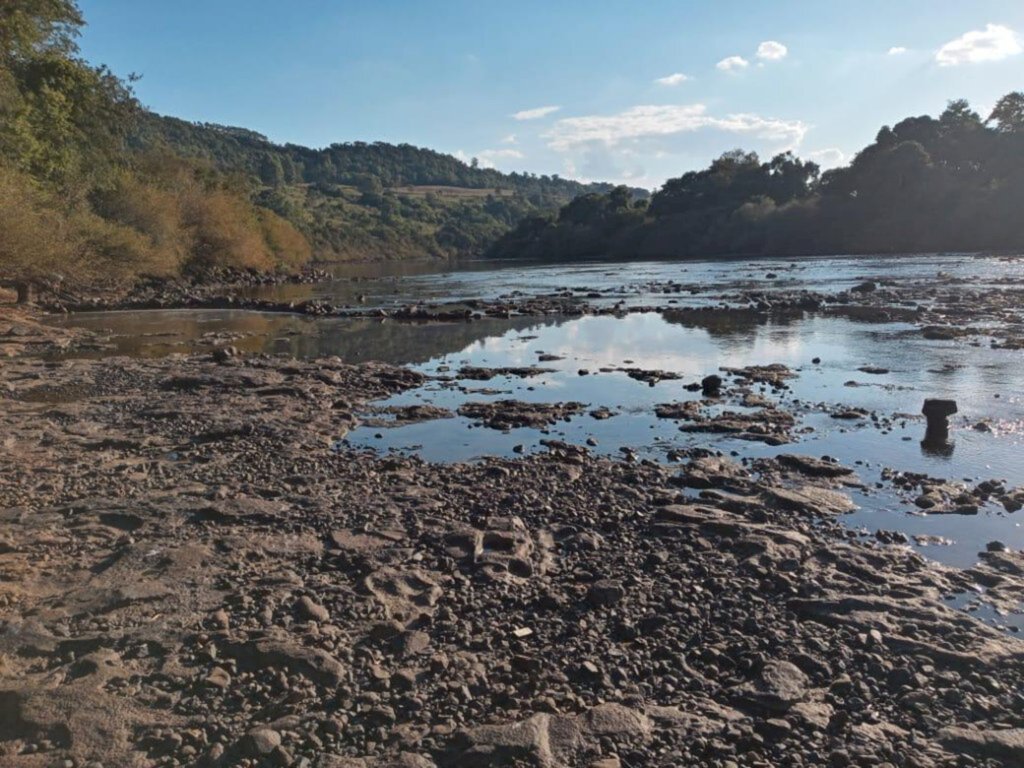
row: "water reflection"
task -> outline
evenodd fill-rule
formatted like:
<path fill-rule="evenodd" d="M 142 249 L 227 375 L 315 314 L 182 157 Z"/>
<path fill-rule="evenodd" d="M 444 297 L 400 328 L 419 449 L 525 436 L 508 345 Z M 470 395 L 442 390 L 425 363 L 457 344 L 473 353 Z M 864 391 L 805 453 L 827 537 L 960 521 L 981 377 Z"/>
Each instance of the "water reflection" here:
<path fill-rule="evenodd" d="M 546 430 L 514 430 L 508 434 L 475 427 L 463 418 L 350 433 L 349 444 L 415 452 L 429 460 L 449 461 L 543 449 L 540 440 L 554 437 L 618 456 L 626 445 L 642 457 L 665 461 L 677 449 L 700 445 L 754 459 L 784 451 L 833 456 L 858 470 L 869 489 L 884 466 L 955 480 L 999 478 L 1024 486 L 1024 397 L 1021 393 L 1019 353 L 924 338 L 912 324 L 891 321 L 867 324 L 858 319 L 745 311 L 675 311 L 614 317 L 485 319 L 473 322 L 414 324 L 217 310 L 207 311 L 110 313 L 72 316 L 58 321 L 110 332 L 110 349 L 84 353 L 154 356 L 230 343 L 247 352 L 283 353 L 303 357 L 336 355 L 349 362 L 375 360 L 416 366 L 426 373 L 445 377 L 462 365 L 499 367 L 536 365 L 542 355 L 560 358 L 542 363 L 554 372 L 525 380 L 500 378 L 485 383 L 436 381 L 391 399 L 385 405 L 433 404 L 455 411 L 465 400 L 508 397 L 535 402 L 580 401 L 615 413 L 605 421 L 581 416 Z M 884 274 L 923 280 L 941 269 L 978 284 L 976 259 L 929 256 L 899 260 L 808 260 L 772 269 L 787 277 L 768 285 L 759 279 L 771 262 L 683 264 L 582 265 L 414 275 L 398 279 L 377 272 L 326 285 L 277 287 L 294 299 L 316 294 L 345 304 L 365 292 L 366 304 L 486 298 L 513 292 L 542 293 L 586 286 L 607 291 L 607 302 L 656 303 L 652 296 L 670 296 L 682 308 L 718 303 L 711 293 L 746 285 L 769 293 L 779 283 L 834 290 Z M 721 368 L 783 363 L 800 373 L 779 404 L 798 413 L 807 429 L 799 444 L 781 449 L 718 436 L 681 433 L 674 422 L 654 417 L 654 405 L 699 397 L 684 387 Z M 966 519 L 955 516 L 910 516 L 914 510 L 892 494 L 872 491 L 862 494 L 862 509 L 849 518 L 853 525 L 943 536 L 957 542 L 927 554 L 952 564 L 970 564 L 986 541 L 998 539 L 1015 548 L 1024 548 L 1024 534 L 1016 517 L 992 513 Z M 921 403 L 928 398 L 956 399 L 960 413 L 952 422 L 952 439 L 922 441 Z M 684 378 L 651 386 L 628 378 L 621 367 L 672 371 Z M 1024 262 L 986 262 L 992 280 L 1024 276 Z M 832 411 L 859 408 L 870 416 L 853 423 L 830 418 Z M 702 286 L 697 296 L 666 288 L 668 281 Z M 991 432 L 966 428 L 982 420 L 995 426 Z M 865 368 L 890 372 L 867 374 Z"/>
<path fill-rule="evenodd" d="M 689 328 L 698 328 L 706 330 L 711 336 L 720 338 L 739 337 L 748 337 L 759 328 L 770 323 L 776 326 L 784 326 L 789 325 L 803 317 L 803 313 L 787 312 L 775 312 L 770 314 L 766 311 L 738 308 L 710 308 L 696 311 L 674 310 L 664 311 L 663 316 L 666 322 Z"/>
<path fill-rule="evenodd" d="M 949 459 L 953 457 L 955 449 L 955 443 L 948 441 L 948 434 L 946 438 L 927 437 L 920 444 L 922 452 L 925 456 L 943 459 Z"/>
<path fill-rule="evenodd" d="M 174 353 L 207 350 L 218 344 L 231 344 L 246 353 L 281 353 L 303 358 L 337 356 L 348 362 L 380 361 L 395 364 L 416 364 L 459 351 L 483 340 L 521 329 L 551 326 L 566 322 L 564 318 L 544 318 L 480 319 L 470 322 L 448 323 L 398 323 L 390 320 L 329 318 L 319 319 L 281 313 L 261 313 L 233 310 L 146 310 L 75 315 L 57 320 L 104 334 L 106 343 L 103 348 L 72 351 L 69 355 L 77 357 L 98 357 L 116 354 L 137 357 L 160 357 Z"/>

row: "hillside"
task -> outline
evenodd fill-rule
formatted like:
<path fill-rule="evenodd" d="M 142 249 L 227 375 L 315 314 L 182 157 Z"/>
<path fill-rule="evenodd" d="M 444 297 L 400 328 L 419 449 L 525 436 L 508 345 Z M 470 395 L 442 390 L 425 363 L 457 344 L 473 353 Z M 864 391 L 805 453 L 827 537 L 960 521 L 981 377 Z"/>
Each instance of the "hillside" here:
<path fill-rule="evenodd" d="M 487 251 L 489 258 L 530 258 L 555 261 L 600 258 L 688 258 L 740 255 L 806 255 L 1023 250 L 1024 239 L 1024 92 L 1005 95 L 985 120 L 963 100 L 952 101 L 939 117 L 911 117 L 880 130 L 875 141 L 859 153 L 849 166 L 822 173 L 816 164 L 802 161 L 788 153 L 764 162 L 755 154 L 736 151 L 721 156 L 706 169 L 671 179 L 647 202 L 635 202 L 621 190 L 578 197 L 552 217 L 529 217 Z"/>
<path fill-rule="evenodd" d="M 310 239 L 316 259 L 346 259 L 461 258 L 479 256 L 502 235 L 526 217 L 550 213 L 582 194 L 600 194 L 613 189 L 611 184 L 584 184 L 554 176 L 499 172 L 466 163 L 450 155 L 405 144 L 351 142 L 317 150 L 290 144 L 278 145 L 259 134 L 242 128 L 192 123 L 147 112 L 142 115 L 130 142 L 136 153 L 169 152 L 177 156 L 202 161 L 221 172 L 242 175 L 251 188 L 253 201 L 287 219 Z M 637 198 L 646 197 L 646 190 L 632 190 Z"/>
<path fill-rule="evenodd" d="M 527 174 L 505 174 L 443 154 L 407 145 L 350 143 L 319 149 L 276 145 L 253 131 L 159 117 L 141 107 L 133 91 L 133 82 L 82 58 L 76 41 L 85 22 L 75 0 L 12 0 L 0 11 L 0 288 L 15 288 L 19 301 L 29 301 L 35 290 L 118 288 L 144 277 L 207 276 L 227 270 L 294 273 L 313 260 L 463 258 L 477 256 L 525 217 L 548 214 L 580 194 L 606 191 L 611 187 Z"/>

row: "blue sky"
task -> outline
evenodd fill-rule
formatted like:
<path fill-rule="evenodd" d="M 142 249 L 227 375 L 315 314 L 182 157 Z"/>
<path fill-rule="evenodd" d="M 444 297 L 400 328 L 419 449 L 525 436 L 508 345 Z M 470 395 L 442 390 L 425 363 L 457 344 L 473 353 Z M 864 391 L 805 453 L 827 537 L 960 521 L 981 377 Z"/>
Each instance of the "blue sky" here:
<path fill-rule="evenodd" d="M 986 112 L 1003 93 L 1024 89 L 1024 2 L 1011 0 L 646 0 L 642 4 L 588 0 L 492 2 L 485 0 L 289 0 L 174 0 L 79 0 L 89 25 L 81 41 L 84 56 L 121 74 L 139 73 L 137 92 L 144 104 L 163 114 L 253 128 L 274 140 L 318 147 L 351 140 L 409 142 L 501 168 L 654 187 L 736 146 L 767 155 L 788 148 L 834 166 L 872 140 L 879 127 L 912 114 L 938 114 L 949 99 L 963 97 Z"/>

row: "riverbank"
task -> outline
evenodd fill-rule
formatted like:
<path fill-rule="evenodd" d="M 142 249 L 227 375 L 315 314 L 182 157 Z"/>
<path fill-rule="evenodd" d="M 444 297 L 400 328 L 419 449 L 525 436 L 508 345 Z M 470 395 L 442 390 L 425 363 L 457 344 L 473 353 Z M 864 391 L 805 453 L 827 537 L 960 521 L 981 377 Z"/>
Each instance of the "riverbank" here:
<path fill-rule="evenodd" d="M 180 309 L 242 311 L 299 317 L 422 323 L 457 323 L 524 318 L 618 317 L 639 313 L 659 313 L 680 324 L 713 328 L 743 323 L 784 322 L 807 315 L 871 323 L 901 322 L 915 325 L 923 338 L 984 345 L 1012 351 L 1024 350 L 1024 323 L 1019 310 L 1024 304 L 1024 288 L 1014 259 L 970 257 L 955 259 L 935 257 L 941 268 L 923 272 L 919 266 L 906 271 L 896 262 L 881 261 L 869 277 L 844 285 L 837 275 L 856 273 L 850 266 L 859 260 L 760 261 L 630 265 L 653 278 L 631 281 L 599 264 L 561 270 L 538 266 L 538 272 L 564 273 L 567 282 L 494 292 L 478 276 L 488 275 L 499 285 L 504 274 L 530 273 L 530 269 L 469 273 L 478 277 L 477 291 L 460 297 L 431 293 L 420 296 L 395 290 L 397 277 L 362 277 L 331 281 L 324 272 L 303 277 L 279 278 L 290 285 L 206 280 L 196 284 L 155 283 L 121 295 L 93 295 L 78 301 L 66 300 L 43 308 L 78 313 Z M 810 282 L 805 275 L 820 272 L 821 278 Z M 714 268 L 714 281 L 700 278 Z M 905 257 L 905 261 L 915 263 L 923 257 Z M 944 272 L 946 263 L 959 268 Z M 834 263 L 834 276 L 827 272 Z"/>
<path fill-rule="evenodd" d="M 449 465 L 347 449 L 341 441 L 369 402 L 423 385 L 425 375 L 399 366 L 347 365 L 338 359 L 237 358 L 224 351 L 216 357 L 47 362 L 20 358 L 0 367 L 0 506 L 3 510 L 0 755 L 13 767 L 96 761 L 106 766 L 219 765 L 407 766 L 526 765 L 1014 765 L 1024 759 L 1024 642 L 954 609 L 946 598 L 981 585 L 1009 606 L 1024 597 L 1024 554 L 995 547 L 967 571 L 939 567 L 907 549 L 854 539 L 839 521 L 860 481 L 852 470 L 827 461 L 766 459 L 742 463 L 694 450 L 677 466 L 610 460 L 553 440 L 544 455 Z"/>
<path fill-rule="evenodd" d="M 70 350 L 96 336 L 86 331 L 72 327 L 58 327 L 47 321 L 48 314 L 36 308 L 0 304 L 0 359 L 32 355 L 36 356 L 59 354 Z"/>

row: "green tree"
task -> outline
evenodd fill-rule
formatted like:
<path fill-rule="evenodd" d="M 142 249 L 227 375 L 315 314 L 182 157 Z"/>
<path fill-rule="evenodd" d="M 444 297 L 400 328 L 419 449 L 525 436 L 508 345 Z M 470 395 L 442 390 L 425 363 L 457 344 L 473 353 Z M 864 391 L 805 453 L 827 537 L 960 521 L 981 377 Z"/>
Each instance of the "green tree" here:
<path fill-rule="evenodd" d="M 80 29 L 84 23 L 81 13 L 74 0 L 5 0 L 0 7 L 0 62 L 9 67 L 14 62 L 47 53 L 69 56 L 78 52 L 76 42 Z"/>
<path fill-rule="evenodd" d="M 259 171 L 260 179 L 266 185 L 272 187 L 277 187 L 282 185 L 285 180 L 285 175 L 281 160 L 276 154 L 264 153 L 262 157 Z"/>
<path fill-rule="evenodd" d="M 1006 133 L 1019 133 L 1024 132 L 1024 92 L 1018 91 L 1006 95 L 999 100 L 988 119 L 988 123 L 994 123 L 999 131 Z"/>
<path fill-rule="evenodd" d="M 83 22 L 76 4 L 70 0 L 5 0 L 0 9 L 0 118 L 0 152 L 17 166 L 36 177 L 68 188 L 80 187 L 102 177 L 120 162 L 124 141 L 137 106 L 129 86 L 104 67 L 91 67 L 77 56 L 76 38 Z"/>

